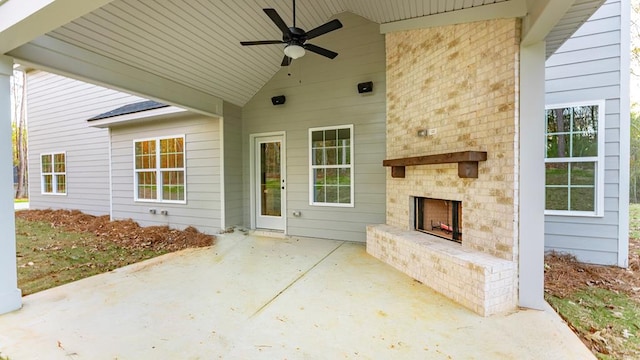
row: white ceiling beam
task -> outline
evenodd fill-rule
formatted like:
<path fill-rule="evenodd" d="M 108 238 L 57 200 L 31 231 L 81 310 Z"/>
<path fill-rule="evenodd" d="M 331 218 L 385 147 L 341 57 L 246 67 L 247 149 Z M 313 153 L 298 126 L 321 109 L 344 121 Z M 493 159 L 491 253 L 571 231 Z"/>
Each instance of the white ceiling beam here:
<path fill-rule="evenodd" d="M 167 104 L 181 107 L 208 116 L 222 116 L 223 100 L 202 91 L 185 85 L 176 81 L 162 77 L 149 72 L 86 50 L 48 36 L 44 35 L 11 51 L 8 55 L 14 57 L 18 63 L 61 75 L 125 92 Z"/>
<path fill-rule="evenodd" d="M 382 34 L 399 31 L 413 30 L 417 29 L 444 26 L 471 22 L 505 18 L 524 17 L 527 13 L 526 0 L 511 0 L 497 3 L 432 15 L 404 20 L 387 23 L 380 25 L 380 31 Z"/>
<path fill-rule="evenodd" d="M 3 54 L 44 34 L 70 22 L 112 1 L 112 0 L 18 0 L 9 0 L 0 5 L 0 54 Z"/>
<path fill-rule="evenodd" d="M 575 0 L 528 0 L 528 13 L 523 22 L 522 36 L 521 45 L 528 46 L 543 41 L 549 33 L 554 28 L 575 2 Z"/>

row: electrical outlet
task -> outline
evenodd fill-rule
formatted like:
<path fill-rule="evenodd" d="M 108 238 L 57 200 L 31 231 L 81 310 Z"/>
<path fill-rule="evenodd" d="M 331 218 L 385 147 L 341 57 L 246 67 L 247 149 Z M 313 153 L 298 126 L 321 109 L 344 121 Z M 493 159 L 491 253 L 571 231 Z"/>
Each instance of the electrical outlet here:
<path fill-rule="evenodd" d="M 437 128 L 430 128 L 432 129 L 428 129 L 428 134 L 429 136 L 433 136 L 437 134 Z"/>

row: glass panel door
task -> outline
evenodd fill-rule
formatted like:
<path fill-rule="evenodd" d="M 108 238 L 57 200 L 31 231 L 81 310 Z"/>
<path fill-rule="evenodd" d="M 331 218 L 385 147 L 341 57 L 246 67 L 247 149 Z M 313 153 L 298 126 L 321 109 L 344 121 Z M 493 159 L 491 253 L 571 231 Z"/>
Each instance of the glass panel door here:
<path fill-rule="evenodd" d="M 261 156 L 260 165 L 261 215 L 266 216 L 281 216 L 281 163 L 280 159 L 281 151 L 281 142 L 268 142 L 260 144 L 260 152 Z"/>
<path fill-rule="evenodd" d="M 286 214 L 285 208 L 285 189 L 283 136 L 271 136 L 267 137 L 255 137 L 255 161 L 254 165 L 256 202 L 255 214 L 256 222 L 256 228 L 279 230 L 284 230 L 285 226 L 285 219 L 283 214 Z"/>

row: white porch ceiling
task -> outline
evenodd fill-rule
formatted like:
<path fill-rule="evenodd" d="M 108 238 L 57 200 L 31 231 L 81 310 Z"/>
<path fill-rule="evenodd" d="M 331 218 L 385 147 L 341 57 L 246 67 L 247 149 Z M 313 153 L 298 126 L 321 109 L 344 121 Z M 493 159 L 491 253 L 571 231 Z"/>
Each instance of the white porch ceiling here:
<path fill-rule="evenodd" d="M 34 41 L 35 44 L 63 42 L 81 50 L 90 52 L 110 61 L 124 64 L 214 97 L 242 106 L 279 70 L 282 57 L 282 45 L 243 47 L 238 42 L 246 40 L 280 39 L 281 33 L 261 9 L 270 7 L 275 8 L 289 26 L 292 22 L 292 4 L 290 0 L 233 1 L 229 0 L 182 0 L 168 1 L 146 0 L 114 0 L 108 4 L 48 33 L 45 38 L 53 41 Z M 424 17 L 426 22 L 431 15 L 454 14 L 458 11 L 469 12 L 503 7 L 515 4 L 526 10 L 525 0 L 297 0 L 297 26 L 309 30 L 346 11 L 354 13 L 377 23 L 383 24 Z M 604 0 L 578 0 L 549 36 L 548 52 L 554 52 Z M 12 52 L 18 60 L 26 53 L 19 48 Z M 322 46 L 323 37 L 311 41 Z M 37 60 L 27 58 L 25 62 L 34 62 L 37 66 Z M 326 36 L 339 36 L 339 32 Z M 339 53 L 340 49 L 331 48 Z"/>

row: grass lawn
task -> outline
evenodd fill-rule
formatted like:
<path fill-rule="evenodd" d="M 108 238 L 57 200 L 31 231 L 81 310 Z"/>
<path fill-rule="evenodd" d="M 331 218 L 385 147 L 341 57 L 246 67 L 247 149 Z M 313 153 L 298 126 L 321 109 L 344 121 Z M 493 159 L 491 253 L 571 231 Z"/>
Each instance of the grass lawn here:
<path fill-rule="evenodd" d="M 630 204 L 630 212 L 629 216 L 630 220 L 630 238 L 636 239 L 640 239 L 640 204 Z"/>
<path fill-rule="evenodd" d="M 636 359 L 640 357 L 640 304 L 625 294 L 596 287 L 589 287 L 574 293 L 564 298 L 553 296 L 547 296 L 547 300 L 570 325 L 575 332 L 589 343 L 599 359 Z"/>
<path fill-rule="evenodd" d="M 110 221 L 108 216 L 95 216 L 72 210 L 21 210 L 16 213 L 16 240 L 17 250 L 18 284 L 24 295 L 29 294 L 108 271 L 170 252 L 188 248 L 210 246 L 216 241 L 214 236 L 201 233 L 193 227 L 188 227 L 182 230 L 161 226 L 141 227 L 131 220 Z"/>
<path fill-rule="evenodd" d="M 133 249 L 124 247 L 88 232 L 74 232 L 65 230 L 61 228 L 52 228 L 49 223 L 30 221 L 16 218 L 16 232 L 18 275 L 18 284 L 24 295 L 30 294 L 107 271 L 167 253 L 166 249 Z"/>
<path fill-rule="evenodd" d="M 640 359 L 640 204 L 630 204 L 630 252 L 628 269 L 581 264 L 568 257 L 546 256 L 545 285 L 545 298 L 552 306 L 568 323 L 572 329 L 591 349 L 599 359 Z"/>

